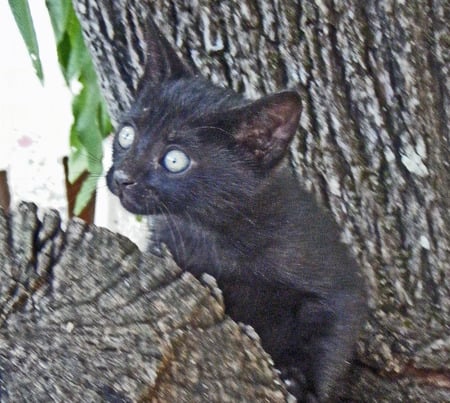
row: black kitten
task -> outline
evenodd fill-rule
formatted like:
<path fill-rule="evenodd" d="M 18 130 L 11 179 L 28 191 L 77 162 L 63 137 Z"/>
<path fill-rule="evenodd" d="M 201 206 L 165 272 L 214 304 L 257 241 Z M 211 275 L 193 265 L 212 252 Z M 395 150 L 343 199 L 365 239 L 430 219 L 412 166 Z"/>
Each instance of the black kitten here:
<path fill-rule="evenodd" d="M 296 132 L 301 111 L 301 102 L 296 92 L 282 92 L 251 102 L 232 91 L 216 87 L 192 74 L 151 24 L 148 41 L 150 50 L 144 79 L 135 102 L 119 129 L 114 143 L 114 162 L 108 174 L 108 186 L 120 199 L 124 207 L 133 213 L 156 215 L 156 239 L 167 245 L 179 266 L 198 276 L 205 272 L 214 276 L 223 292 L 227 312 L 234 320 L 252 325 L 260 336 L 263 346 L 272 356 L 291 392 L 301 401 L 327 401 L 351 355 L 364 312 L 363 286 L 357 265 L 339 239 L 338 227 L 328 213 L 319 208 L 312 196 L 301 187 L 285 160 L 290 143 Z"/>

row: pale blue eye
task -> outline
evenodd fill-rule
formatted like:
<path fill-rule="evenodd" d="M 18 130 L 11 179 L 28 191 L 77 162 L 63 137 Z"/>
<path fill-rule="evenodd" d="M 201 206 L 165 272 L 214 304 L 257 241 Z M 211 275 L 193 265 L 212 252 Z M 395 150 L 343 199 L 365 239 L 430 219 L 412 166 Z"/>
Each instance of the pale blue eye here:
<path fill-rule="evenodd" d="M 125 126 L 119 131 L 118 136 L 118 142 L 121 147 L 125 149 L 129 148 L 132 144 L 134 140 L 135 136 L 135 131 L 133 127 L 129 126 Z"/>
<path fill-rule="evenodd" d="M 174 149 L 167 152 L 163 160 L 163 165 L 169 172 L 174 173 L 179 173 L 185 170 L 189 167 L 190 163 L 189 157 L 182 151 Z"/>

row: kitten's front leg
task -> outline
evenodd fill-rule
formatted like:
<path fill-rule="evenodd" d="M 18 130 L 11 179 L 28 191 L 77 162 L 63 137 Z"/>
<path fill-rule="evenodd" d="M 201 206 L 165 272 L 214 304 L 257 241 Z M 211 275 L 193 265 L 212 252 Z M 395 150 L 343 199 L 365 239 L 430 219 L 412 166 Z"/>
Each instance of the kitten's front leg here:
<path fill-rule="evenodd" d="M 162 245 L 166 245 L 176 262 L 182 269 L 190 272 L 196 276 L 200 276 L 204 271 L 216 277 L 218 273 L 214 271 L 215 268 L 220 267 L 221 255 L 218 248 L 215 235 L 199 225 L 176 216 L 163 216 L 155 218 L 154 228 L 149 249 L 150 252 L 161 255 Z"/>
<path fill-rule="evenodd" d="M 183 260 L 188 253 L 186 253 L 186 244 L 185 227 L 186 223 L 182 219 L 175 216 L 159 216 L 154 216 L 152 221 L 150 239 L 148 247 L 148 251 L 162 257 L 164 245 L 166 246 L 176 261 Z"/>
<path fill-rule="evenodd" d="M 150 233 L 149 240 L 146 251 L 159 257 L 163 257 L 163 245 L 167 245 L 167 242 L 165 233 L 165 229 L 164 218 L 157 216 L 153 216 L 149 222 L 149 229 Z"/>
<path fill-rule="evenodd" d="M 331 299 L 323 300 L 303 300 L 297 318 L 297 325 L 299 330 L 298 347 L 298 356 L 292 351 L 287 351 L 280 359 L 281 378 L 287 381 L 288 390 L 295 395 L 300 403 L 321 402 L 332 402 L 333 392 L 343 380 L 342 376 L 353 354 L 359 321 L 358 310 L 362 308 L 355 301 L 355 297 L 351 298 L 347 294 L 337 293 Z"/>

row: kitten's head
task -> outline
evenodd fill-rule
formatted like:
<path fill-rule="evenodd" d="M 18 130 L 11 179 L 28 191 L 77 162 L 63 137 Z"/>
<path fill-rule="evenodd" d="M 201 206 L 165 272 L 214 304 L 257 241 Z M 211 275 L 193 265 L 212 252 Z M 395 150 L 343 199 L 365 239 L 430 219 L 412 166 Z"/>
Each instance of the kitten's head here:
<path fill-rule="evenodd" d="M 135 214 L 156 214 L 161 213 L 184 214 L 193 219 L 213 219 L 239 213 L 250 205 L 255 195 L 262 190 L 267 179 L 286 154 L 297 128 L 301 110 L 300 98 L 296 92 L 287 91 L 268 96 L 250 103 L 233 93 L 213 86 L 203 80 L 181 79 L 150 87 L 137 101 L 129 115 L 120 126 L 114 141 L 113 164 L 107 176 L 109 189 L 119 197 L 124 207 Z"/>
<path fill-rule="evenodd" d="M 267 177 L 283 158 L 294 135 L 298 124 L 301 108 L 298 94 L 294 92 L 284 92 L 272 95 L 250 103 L 234 92 L 216 87 L 205 80 L 196 77 L 194 69 L 183 62 L 150 18 L 143 43 L 146 56 L 143 75 L 136 90 L 136 101 L 129 114 L 120 126 L 114 141 L 113 165 L 107 175 L 109 189 L 119 197 L 124 207 L 133 213 L 142 214 L 155 214 L 159 213 L 184 214 L 193 219 L 208 220 L 227 220 L 232 214 L 244 214 L 245 208 L 250 208 L 255 196 L 264 186 Z"/>

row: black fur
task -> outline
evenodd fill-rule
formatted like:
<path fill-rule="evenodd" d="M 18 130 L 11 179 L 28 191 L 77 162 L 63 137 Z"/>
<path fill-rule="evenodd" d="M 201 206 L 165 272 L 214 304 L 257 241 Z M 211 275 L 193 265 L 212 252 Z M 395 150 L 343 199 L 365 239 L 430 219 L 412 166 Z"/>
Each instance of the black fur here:
<path fill-rule="evenodd" d="M 327 401 L 351 357 L 364 312 L 363 283 L 356 263 L 339 240 L 339 229 L 329 214 L 318 206 L 312 196 L 302 188 L 284 158 L 297 127 L 301 109 L 300 97 L 294 92 L 282 92 L 251 102 L 229 90 L 219 88 L 181 68 L 182 62 L 178 59 L 173 70 L 185 72 L 175 75 L 158 65 L 157 74 L 152 75 L 156 60 L 163 59 L 167 66 L 174 62 L 174 54 L 168 59 L 163 58 L 164 49 L 155 58 L 150 53 L 146 74 L 137 99 L 121 126 L 133 127 L 136 136 L 132 145 L 125 149 L 115 140 L 113 165 L 108 173 L 108 186 L 130 212 L 156 215 L 155 243 L 166 243 L 180 267 L 198 276 L 205 272 L 215 276 L 223 292 L 227 312 L 233 319 L 252 325 L 260 336 L 263 346 L 272 356 L 283 377 L 288 380 L 289 389 L 301 401 Z M 190 159 L 190 166 L 182 172 L 172 173 L 165 168 L 162 162 L 167 150 L 182 150 Z M 160 39 L 155 27 L 151 24 L 149 38 L 153 53 L 167 44 Z"/>

